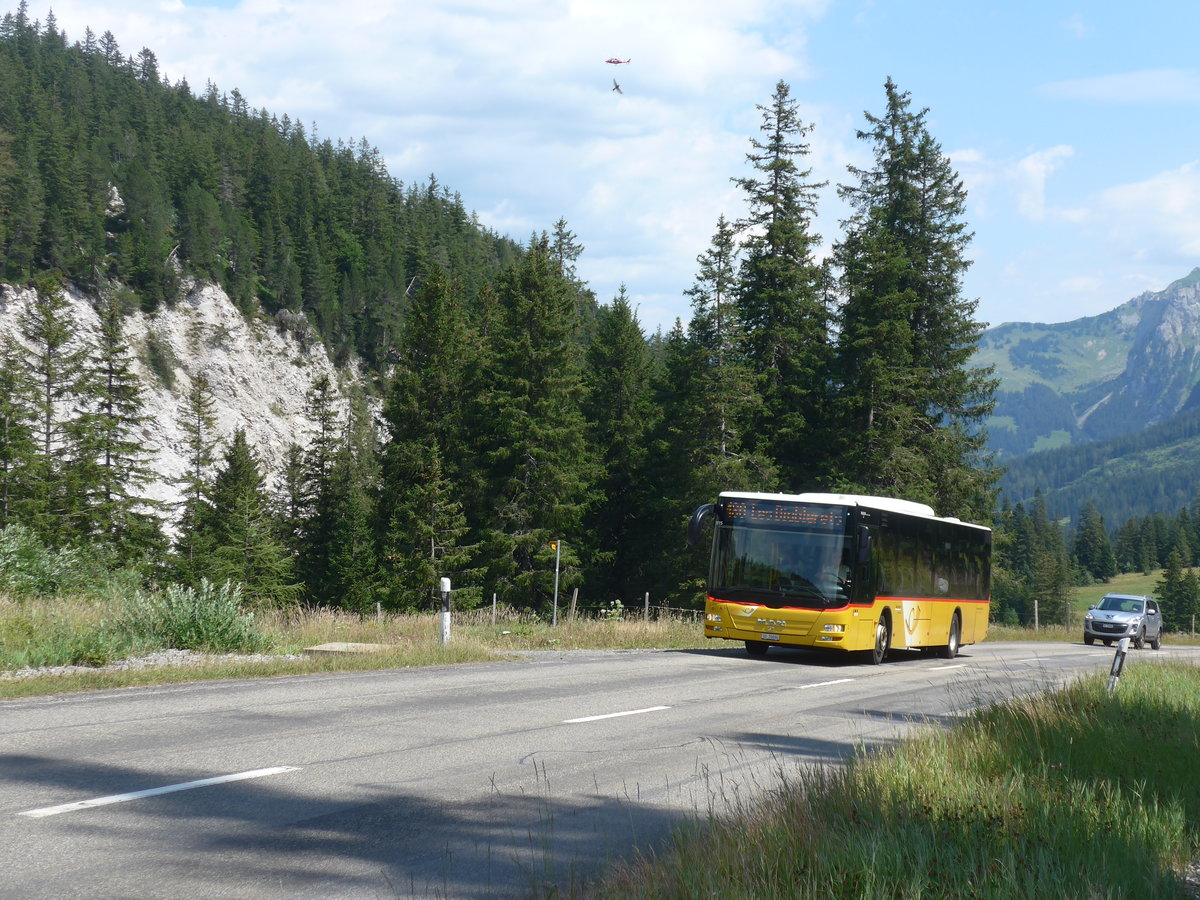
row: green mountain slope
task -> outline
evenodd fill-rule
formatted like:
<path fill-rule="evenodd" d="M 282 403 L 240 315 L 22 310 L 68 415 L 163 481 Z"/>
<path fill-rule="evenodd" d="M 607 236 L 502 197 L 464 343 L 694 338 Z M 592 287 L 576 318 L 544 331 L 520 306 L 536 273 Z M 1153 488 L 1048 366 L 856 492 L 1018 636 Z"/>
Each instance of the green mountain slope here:
<path fill-rule="evenodd" d="M 1200 410 L 1191 410 L 1145 430 L 1115 438 L 1033 454 L 1011 462 L 1001 482 L 1002 495 L 1009 503 L 1028 502 L 1040 489 L 1054 517 L 1074 517 L 1087 502 L 1093 502 L 1109 527 L 1114 527 L 1129 518 L 1174 511 L 1191 503 L 1200 484 Z"/>
<path fill-rule="evenodd" d="M 1107 313 L 1059 324 L 1007 323 L 984 332 L 975 359 L 981 365 L 993 365 L 1000 382 L 994 414 L 987 424 L 990 446 L 1002 460 L 1137 431 L 1167 420 L 1192 406 L 1200 371 L 1197 349 L 1200 344 L 1200 268 L 1160 292 L 1143 294 Z"/>

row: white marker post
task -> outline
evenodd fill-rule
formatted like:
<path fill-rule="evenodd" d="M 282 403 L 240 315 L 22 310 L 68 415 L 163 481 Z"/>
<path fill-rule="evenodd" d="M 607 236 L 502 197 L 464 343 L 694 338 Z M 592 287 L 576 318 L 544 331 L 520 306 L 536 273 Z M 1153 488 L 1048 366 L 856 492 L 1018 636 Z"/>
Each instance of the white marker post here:
<path fill-rule="evenodd" d="M 450 642 L 450 605 L 451 581 L 447 576 L 440 579 L 440 588 L 442 601 L 441 622 L 441 636 L 440 641 L 444 646 Z"/>
<path fill-rule="evenodd" d="M 560 564 L 561 544 L 561 539 L 551 542 L 551 545 L 555 551 L 555 567 L 553 597 L 552 627 L 557 627 L 558 611 L 559 569 Z"/>
<path fill-rule="evenodd" d="M 1117 648 L 1110 672 L 1110 676 L 1107 687 L 1110 693 L 1115 691 L 1123 667 L 1130 643 L 1130 637 L 1123 637 L 1118 641 Z"/>

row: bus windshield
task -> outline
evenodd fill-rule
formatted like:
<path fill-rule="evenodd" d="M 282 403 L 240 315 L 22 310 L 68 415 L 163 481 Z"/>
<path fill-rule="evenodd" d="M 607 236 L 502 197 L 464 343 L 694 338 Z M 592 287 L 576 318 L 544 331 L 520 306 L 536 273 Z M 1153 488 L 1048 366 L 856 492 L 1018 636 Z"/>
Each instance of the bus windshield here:
<path fill-rule="evenodd" d="M 719 524 L 717 530 L 710 591 L 716 599 L 755 603 L 769 607 L 827 608 L 844 606 L 849 600 L 850 549 L 845 535 L 840 533 L 779 530 Z"/>

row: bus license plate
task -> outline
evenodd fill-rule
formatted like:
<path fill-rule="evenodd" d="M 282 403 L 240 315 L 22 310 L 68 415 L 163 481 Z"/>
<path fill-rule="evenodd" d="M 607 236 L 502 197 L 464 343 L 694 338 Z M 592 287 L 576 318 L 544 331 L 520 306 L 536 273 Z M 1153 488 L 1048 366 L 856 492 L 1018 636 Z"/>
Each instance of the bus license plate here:
<path fill-rule="evenodd" d="M 761 639 L 768 641 L 777 641 L 781 638 L 778 634 L 765 633 L 761 634 Z"/>

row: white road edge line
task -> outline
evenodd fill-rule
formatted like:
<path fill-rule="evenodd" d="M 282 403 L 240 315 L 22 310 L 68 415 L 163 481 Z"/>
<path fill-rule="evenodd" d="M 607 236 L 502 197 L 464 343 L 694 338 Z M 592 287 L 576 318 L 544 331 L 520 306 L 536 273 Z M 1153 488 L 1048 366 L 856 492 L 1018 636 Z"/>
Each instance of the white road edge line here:
<path fill-rule="evenodd" d="M 563 724 L 583 723 L 612 718 L 634 715 L 651 712 L 665 710 L 671 708 L 670 706 L 656 706 L 646 708 L 606 714 L 590 716 L 564 720 Z"/>
<path fill-rule="evenodd" d="M 278 766 L 160 787 L 122 794 L 102 797 L 22 812 L 18 815 L 36 818 L 45 817 L 67 812 L 91 808 L 134 800 L 162 794 L 272 775 L 295 770 L 299 767 L 285 766 Z"/>
<path fill-rule="evenodd" d="M 799 685 L 794 689 L 801 690 L 824 686 L 828 686 L 851 682 L 855 679 L 849 678 L 840 679 L 810 684 Z"/>
<path fill-rule="evenodd" d="M 962 668 L 967 666 L 967 664 L 952 664 L 954 665 L 949 665 L 933 667 L 927 670 L 932 671 L 940 671 L 953 669 Z"/>

